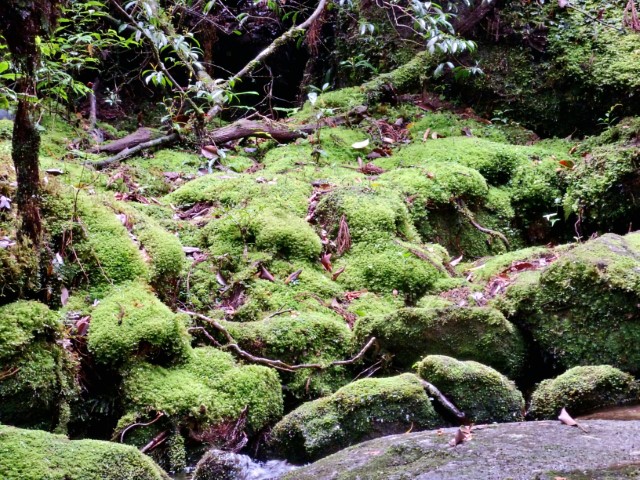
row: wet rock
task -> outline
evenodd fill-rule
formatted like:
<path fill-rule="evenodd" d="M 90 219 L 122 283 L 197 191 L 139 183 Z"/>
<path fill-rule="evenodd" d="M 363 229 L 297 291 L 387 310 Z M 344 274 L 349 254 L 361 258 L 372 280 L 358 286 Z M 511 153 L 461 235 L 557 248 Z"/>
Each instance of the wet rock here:
<path fill-rule="evenodd" d="M 433 384 L 451 401 L 466 414 L 468 419 L 475 423 L 520 421 L 524 419 L 524 411 L 525 403 L 522 394 L 508 378 L 491 368 L 473 361 L 461 361 L 445 356 L 433 355 L 425 358 L 415 366 L 419 376 Z"/>
<path fill-rule="evenodd" d="M 193 480 L 273 480 L 290 471 L 296 468 L 284 461 L 272 460 L 263 463 L 253 461 L 249 456 L 218 450 L 209 450 L 200 460 L 196 466 L 193 476 Z"/>
<path fill-rule="evenodd" d="M 556 418 L 562 408 L 566 408 L 571 415 L 578 415 L 599 408 L 608 407 L 639 400 L 639 385 L 632 376 L 610 366 L 602 365 L 600 366 L 592 366 L 574 367 L 556 378 L 543 381 L 533 393 L 528 414 L 537 419 Z"/>
<path fill-rule="evenodd" d="M 284 477 L 287 480 L 372 480 L 376 479 L 397 480 L 410 478 L 417 480 L 476 480 L 481 479 L 552 480 L 558 477 L 576 478 L 637 478 L 622 476 L 630 471 L 637 473 L 638 452 L 632 448 L 640 434 L 640 422 L 594 420 L 587 423 L 590 430 L 588 435 L 575 428 L 552 421 L 510 423 L 474 427 L 471 439 L 452 448 L 449 444 L 457 429 L 452 428 L 390 436 L 373 440 L 350 447 Z M 581 475 L 577 472 L 594 471 L 599 473 L 593 477 Z M 626 464 L 626 469 L 616 469 L 617 464 Z"/>

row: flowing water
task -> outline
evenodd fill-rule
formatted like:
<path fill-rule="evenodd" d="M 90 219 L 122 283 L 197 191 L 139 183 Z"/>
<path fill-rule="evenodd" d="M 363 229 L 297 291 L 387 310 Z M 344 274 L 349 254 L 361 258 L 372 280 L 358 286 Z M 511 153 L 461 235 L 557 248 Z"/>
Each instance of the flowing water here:
<path fill-rule="evenodd" d="M 226 453 L 227 458 L 231 458 L 235 464 L 239 467 L 239 472 L 233 480 L 276 480 L 285 474 L 299 467 L 296 467 L 283 460 L 271 460 L 264 462 L 259 462 L 246 455 Z M 190 467 L 185 472 L 170 476 L 176 480 L 191 480 L 195 467 Z"/>

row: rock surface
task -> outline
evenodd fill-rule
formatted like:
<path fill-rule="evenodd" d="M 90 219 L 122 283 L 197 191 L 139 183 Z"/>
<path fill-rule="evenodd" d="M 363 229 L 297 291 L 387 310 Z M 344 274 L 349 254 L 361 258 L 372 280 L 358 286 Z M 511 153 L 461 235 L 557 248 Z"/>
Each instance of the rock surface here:
<path fill-rule="evenodd" d="M 453 428 L 390 436 L 373 440 L 348 448 L 282 478 L 289 480 L 372 480 L 376 479 L 395 480 L 454 480 L 552 480 L 558 477 L 569 479 L 616 478 L 637 478 L 640 473 L 640 421 L 622 421 L 594 420 L 588 422 L 589 433 L 584 433 L 576 428 L 563 425 L 556 421 L 545 421 L 479 426 L 473 429 L 472 438 L 454 448 L 448 445 L 457 430 Z"/>

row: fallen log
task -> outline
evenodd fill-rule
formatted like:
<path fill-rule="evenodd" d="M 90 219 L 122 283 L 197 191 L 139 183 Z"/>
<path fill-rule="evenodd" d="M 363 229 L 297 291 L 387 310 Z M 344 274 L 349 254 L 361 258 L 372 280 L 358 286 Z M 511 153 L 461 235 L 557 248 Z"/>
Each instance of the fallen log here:
<path fill-rule="evenodd" d="M 160 130 L 143 127 L 126 136 L 104 145 L 99 145 L 94 147 L 89 151 L 92 153 L 112 153 L 114 154 L 122 151 L 126 149 L 134 147 L 142 143 L 148 142 L 166 135 L 165 133 Z"/>
<path fill-rule="evenodd" d="M 112 164 L 117 163 L 128 158 L 145 149 L 172 143 L 180 138 L 175 132 L 158 138 L 140 143 L 130 148 L 126 148 L 115 155 L 106 159 L 96 162 L 87 162 L 86 164 L 94 167 L 98 169 L 104 168 Z"/>

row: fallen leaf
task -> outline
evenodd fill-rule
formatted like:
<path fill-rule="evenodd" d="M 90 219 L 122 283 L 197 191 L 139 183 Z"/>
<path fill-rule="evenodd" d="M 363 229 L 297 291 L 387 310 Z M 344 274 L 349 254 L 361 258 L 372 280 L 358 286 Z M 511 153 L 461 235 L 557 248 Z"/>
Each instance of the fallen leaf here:
<path fill-rule="evenodd" d="M 382 141 L 385 143 L 392 144 L 396 142 L 391 138 L 389 137 L 382 137 Z"/>
<path fill-rule="evenodd" d="M 588 433 L 588 429 L 584 427 L 575 420 L 570 415 L 566 410 L 565 408 L 562 408 L 561 412 L 558 418 L 563 424 L 570 426 L 575 426 L 579 428 L 581 430 L 586 433 Z"/>
<path fill-rule="evenodd" d="M 69 292 L 67 288 L 66 287 L 62 287 L 61 294 L 61 303 L 64 307 L 67 303 L 69 298 Z"/>
<path fill-rule="evenodd" d="M 558 0 L 558 4 L 559 8 L 563 9 L 570 5 L 570 2 L 567 0 Z"/>
<path fill-rule="evenodd" d="M 60 169 L 48 169 L 44 171 L 48 174 L 55 176 L 63 175 L 64 173 L 64 171 Z"/>
<path fill-rule="evenodd" d="M 328 272 L 332 272 L 331 255 L 331 253 L 326 253 L 321 256 L 320 260 L 322 265 Z"/>
<path fill-rule="evenodd" d="M 301 269 L 299 269 L 291 274 L 286 278 L 284 283 L 287 284 L 288 284 L 298 279 L 303 270 Z"/>
<path fill-rule="evenodd" d="M 11 208 L 11 199 L 10 199 L 7 197 L 0 195 L 0 210 L 10 210 Z"/>
<path fill-rule="evenodd" d="M 199 253 L 201 252 L 200 248 L 196 247 L 183 246 L 182 249 L 184 253 L 188 255 L 190 254 Z"/>
<path fill-rule="evenodd" d="M 427 128 L 423 135 L 423 141 L 427 141 L 429 137 L 431 130 L 430 128 Z"/>
<path fill-rule="evenodd" d="M 570 170 L 572 170 L 573 169 L 575 165 L 573 161 L 571 160 L 560 160 L 559 163 L 562 166 Z"/>
<path fill-rule="evenodd" d="M 454 267 L 459 264 L 463 257 L 463 255 L 460 256 L 450 262 L 450 264 L 453 268 Z"/>
<path fill-rule="evenodd" d="M 91 318 L 90 316 L 84 316 L 77 321 L 75 325 L 76 329 L 76 334 L 80 336 L 85 336 L 87 333 L 89 325 Z"/>
<path fill-rule="evenodd" d="M 0 248 L 5 249 L 15 245 L 16 243 L 15 241 L 11 241 L 8 237 L 3 237 L 1 238 L 0 239 Z"/>
<path fill-rule="evenodd" d="M 369 144 L 369 139 L 366 139 L 360 142 L 356 142 L 352 144 L 352 148 L 357 149 L 362 149 L 366 148 Z"/>
<path fill-rule="evenodd" d="M 473 137 L 473 135 L 471 129 L 468 127 L 466 126 L 461 129 L 461 133 L 468 137 Z"/>
<path fill-rule="evenodd" d="M 345 271 L 346 267 L 344 266 L 343 266 L 334 273 L 333 272 L 332 279 L 334 281 L 336 281 L 339 276 Z"/>
<path fill-rule="evenodd" d="M 271 273 L 262 265 L 260 265 L 259 270 L 259 278 L 273 282 L 275 281 L 275 279 Z"/>

